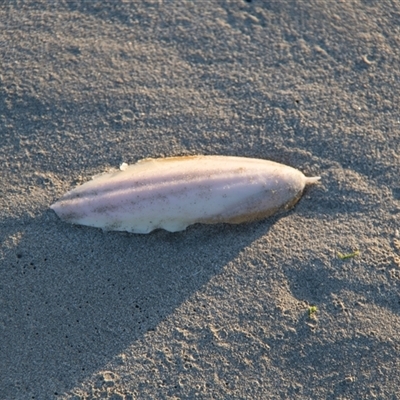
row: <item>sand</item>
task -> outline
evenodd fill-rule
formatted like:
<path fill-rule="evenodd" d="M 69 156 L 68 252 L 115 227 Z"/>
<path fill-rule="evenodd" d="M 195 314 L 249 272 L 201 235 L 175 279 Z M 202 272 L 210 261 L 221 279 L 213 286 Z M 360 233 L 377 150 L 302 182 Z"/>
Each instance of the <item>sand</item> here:
<path fill-rule="evenodd" d="M 7 1 L 0 6 L 0 391 L 0 399 L 291 399 L 400 399 L 400 183 L 400 110 L 400 3 L 396 1 L 254 1 L 232 0 L 187 2 Z M 260 222 L 241 225 L 195 225 L 175 235 L 161 230 L 143 236 L 64 224 L 48 207 L 67 190 L 97 174 L 143 158 L 193 154 L 217 154 L 264 158 L 291 165 L 309 176 L 321 175 L 321 182 L 309 188 L 294 210 Z M 348 254 L 358 250 L 359 254 L 342 260 L 337 253 Z"/>

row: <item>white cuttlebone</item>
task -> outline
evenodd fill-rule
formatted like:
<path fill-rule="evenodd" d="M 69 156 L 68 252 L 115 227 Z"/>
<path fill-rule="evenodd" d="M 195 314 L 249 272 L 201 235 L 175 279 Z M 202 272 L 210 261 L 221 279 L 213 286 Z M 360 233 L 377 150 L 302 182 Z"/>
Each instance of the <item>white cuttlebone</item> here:
<path fill-rule="evenodd" d="M 92 180 L 68 192 L 51 207 L 61 219 L 71 223 L 97 227 L 107 230 L 126 231 L 136 233 L 148 233 L 159 227 L 172 232 L 184 230 L 188 226 L 195 223 L 231 223 L 235 224 L 265 218 L 280 210 L 288 210 L 300 199 L 305 185 L 318 181 L 319 177 L 307 178 L 298 170 L 288 166 L 270 161 L 258 159 L 224 156 L 186 156 L 143 160 L 120 171 L 95 176 Z"/>

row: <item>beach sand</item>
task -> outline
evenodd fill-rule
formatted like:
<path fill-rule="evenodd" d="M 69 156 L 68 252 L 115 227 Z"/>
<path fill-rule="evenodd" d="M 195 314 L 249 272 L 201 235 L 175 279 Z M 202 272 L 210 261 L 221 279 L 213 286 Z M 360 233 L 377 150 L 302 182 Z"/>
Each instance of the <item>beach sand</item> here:
<path fill-rule="evenodd" d="M 183 2 L 46 1 L 5 1 L 0 7 L 0 399 L 114 399 L 400 399 L 400 112 L 400 3 L 396 1 L 254 1 L 234 0 Z M 174 234 L 159 230 L 145 236 L 64 224 L 49 207 L 64 193 L 94 175 L 143 158 L 194 154 L 215 154 L 262 158 L 288 164 L 310 176 L 321 175 L 321 182 L 309 187 L 295 209 L 260 222 L 238 225 L 196 225 Z M 357 255 L 343 259 L 339 255 L 357 251 Z"/>

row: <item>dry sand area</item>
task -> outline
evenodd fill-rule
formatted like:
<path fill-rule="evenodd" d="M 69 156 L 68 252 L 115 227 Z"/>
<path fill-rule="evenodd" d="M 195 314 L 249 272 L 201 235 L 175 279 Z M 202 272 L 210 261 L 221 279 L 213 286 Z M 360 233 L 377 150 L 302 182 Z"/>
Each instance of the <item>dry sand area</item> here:
<path fill-rule="evenodd" d="M 400 2 L 396 0 L 326 0 L 270 1 L 255 0 L 143 1 L 3 1 L 0 9 L 0 400 L 152 399 L 400 399 L 400 49 Z M 145 236 L 64 224 L 48 207 L 67 191 L 96 174 L 145 158 L 195 154 L 217 154 L 271 159 L 298 168 L 308 176 L 321 175 L 321 182 L 309 188 L 294 210 L 259 222 L 239 225 L 194 225 L 179 234 L 158 230 Z M 359 251 L 348 258 L 339 256 Z"/>

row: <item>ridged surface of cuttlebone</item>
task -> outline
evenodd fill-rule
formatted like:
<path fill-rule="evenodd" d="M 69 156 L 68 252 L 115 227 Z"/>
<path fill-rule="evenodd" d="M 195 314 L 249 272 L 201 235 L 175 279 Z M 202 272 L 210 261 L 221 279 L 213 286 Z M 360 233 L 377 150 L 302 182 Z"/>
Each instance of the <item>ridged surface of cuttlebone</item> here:
<path fill-rule="evenodd" d="M 172 232 L 183 230 L 189 225 L 195 223 L 238 223 L 260 219 L 271 215 L 279 210 L 291 208 L 301 196 L 305 185 L 316 181 L 320 178 L 307 178 L 299 171 L 291 167 L 270 161 L 258 159 L 222 156 L 189 156 L 155 159 L 145 159 L 120 171 L 95 176 L 92 180 L 66 193 L 61 199 L 51 206 L 61 219 L 71 223 L 91 226 L 111 230 L 146 233 L 158 228 L 162 228 Z"/>

